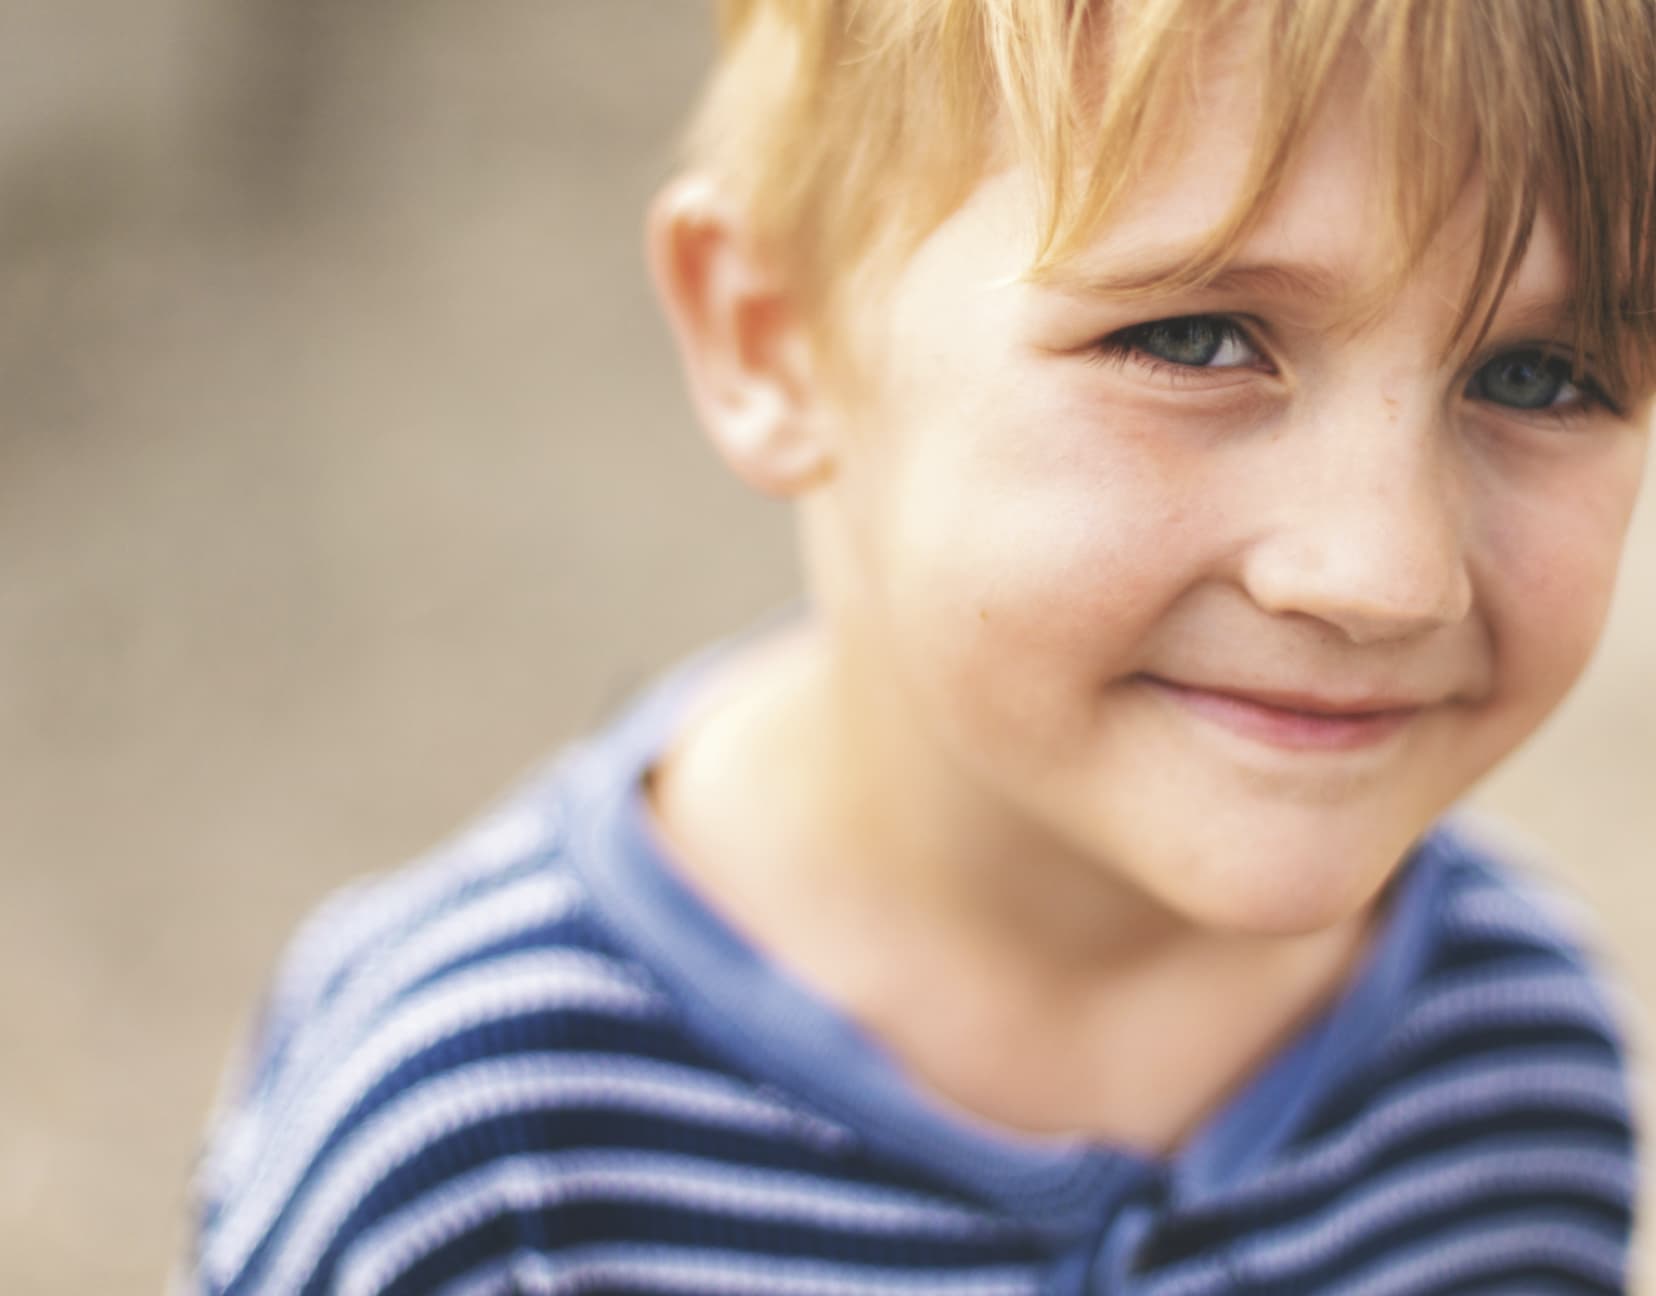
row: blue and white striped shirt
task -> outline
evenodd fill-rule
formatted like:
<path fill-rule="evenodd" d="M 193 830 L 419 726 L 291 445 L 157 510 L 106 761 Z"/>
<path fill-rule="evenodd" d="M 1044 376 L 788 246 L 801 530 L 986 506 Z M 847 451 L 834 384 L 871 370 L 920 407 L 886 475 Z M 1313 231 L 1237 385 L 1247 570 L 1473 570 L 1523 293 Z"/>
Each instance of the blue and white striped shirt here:
<path fill-rule="evenodd" d="M 1177 1153 L 1163 1161 L 1079 1142 L 1019 1139 L 968 1122 L 927 1100 L 867 1038 L 733 935 L 677 877 L 650 836 L 637 778 L 667 734 L 688 685 L 678 678 L 455 844 L 402 874 L 342 893 L 301 931 L 274 985 L 249 1064 L 215 1124 L 198 1185 L 203 1205 L 190 1290 L 222 1296 L 492 1296 L 499 1293 L 676 1293 L 685 1296 L 1016 1296 L 1049 1293 L 1209 1296 L 1224 1293 L 1611 1293 L 1623 1291 L 1636 1173 L 1625 1065 L 1604 993 L 1546 905 L 1456 830 L 1434 831 L 1392 886 L 1384 929 L 1348 991 Z"/>

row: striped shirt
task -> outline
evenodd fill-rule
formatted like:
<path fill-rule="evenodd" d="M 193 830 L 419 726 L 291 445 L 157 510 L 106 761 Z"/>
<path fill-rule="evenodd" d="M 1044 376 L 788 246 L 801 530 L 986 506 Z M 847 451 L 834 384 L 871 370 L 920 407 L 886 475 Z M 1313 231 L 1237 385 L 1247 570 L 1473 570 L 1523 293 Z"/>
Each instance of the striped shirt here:
<path fill-rule="evenodd" d="M 302 929 L 276 979 L 248 1062 L 215 1122 L 198 1182 L 201 1212 L 188 1290 L 218 1296 L 493 1296 L 498 1293 L 673 1293 L 688 1296 L 1028 1296 L 1039 1293 L 1205 1296 L 1223 1293 L 1615 1293 L 1623 1290 L 1636 1175 L 1625 1067 L 1606 996 L 1551 909 L 1458 829 L 1435 829 L 1393 883 L 1382 931 L 1347 991 L 1174 1155 L 1160 1160 L 1083 1142 L 1021 1138 L 971 1122 L 926 1098 L 871 1041 L 737 937 L 679 879 L 651 836 L 638 778 L 670 730 L 688 685 L 672 681 L 457 842 L 401 874 L 343 892 Z"/>

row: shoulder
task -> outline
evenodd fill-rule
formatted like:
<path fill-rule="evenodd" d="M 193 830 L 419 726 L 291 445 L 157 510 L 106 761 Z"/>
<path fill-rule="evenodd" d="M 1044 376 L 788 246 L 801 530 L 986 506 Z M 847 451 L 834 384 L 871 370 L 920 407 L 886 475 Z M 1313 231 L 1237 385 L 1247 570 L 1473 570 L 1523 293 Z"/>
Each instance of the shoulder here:
<path fill-rule="evenodd" d="M 1438 1296 L 1471 1291 L 1621 1292 L 1625 1283 L 1638 1170 L 1628 1080 L 1615 997 L 1596 971 L 1578 919 L 1485 834 L 1458 824 L 1432 833 L 1395 898 L 1385 955 L 1364 983 L 1384 1007 L 1344 1018 L 1353 1028 L 1325 1038 L 1318 1064 L 1330 1075 L 1269 1160 L 1210 1198 L 1195 1198 L 1169 1227 L 1160 1253 L 1178 1257 L 1191 1292 L 1356 1290 Z"/>
<path fill-rule="evenodd" d="M 1598 971 L 1581 916 L 1482 828 L 1459 823 L 1434 833 L 1420 863 L 1434 873 L 1414 920 L 1422 924 L 1411 981 L 1390 1020 L 1375 1031 L 1350 1075 L 1299 1136 L 1276 1173 L 1277 1187 L 1300 1204 L 1282 1216 L 1300 1247 L 1332 1246 L 1332 1238 L 1364 1239 L 1375 1270 L 1408 1291 L 1505 1290 L 1544 1279 L 1568 1290 L 1622 1291 L 1638 1179 L 1633 1110 L 1618 996 Z"/>
<path fill-rule="evenodd" d="M 381 1246 L 440 1197 L 526 1142 L 512 1126 L 546 1106 L 544 1090 L 605 1084 L 591 1057 L 602 1049 L 639 1049 L 638 1037 L 666 1033 L 665 1003 L 646 972 L 606 941 L 568 864 L 555 778 L 518 797 L 444 848 L 400 873 L 356 885 L 338 895 L 301 928 L 279 967 L 248 1055 L 214 1124 L 198 1183 L 202 1215 L 196 1263 L 200 1290 L 216 1292 L 332 1291 L 354 1241 L 377 1233 Z M 467 1205 L 474 1215 L 487 1194 L 509 1192 L 498 1182 Z"/>
<path fill-rule="evenodd" d="M 1473 1063 L 1492 1054 L 1504 1063 L 1525 1060 L 1556 1065 L 1594 1060 L 1625 1089 L 1624 1005 L 1619 991 L 1601 970 L 1589 915 L 1568 894 L 1545 880 L 1523 848 L 1487 824 L 1467 818 L 1438 829 L 1425 846 L 1438 872 L 1422 962 L 1405 1011 L 1385 1043 L 1399 1066 L 1425 1067 L 1432 1058 L 1451 1065 L 1458 1059 Z"/>

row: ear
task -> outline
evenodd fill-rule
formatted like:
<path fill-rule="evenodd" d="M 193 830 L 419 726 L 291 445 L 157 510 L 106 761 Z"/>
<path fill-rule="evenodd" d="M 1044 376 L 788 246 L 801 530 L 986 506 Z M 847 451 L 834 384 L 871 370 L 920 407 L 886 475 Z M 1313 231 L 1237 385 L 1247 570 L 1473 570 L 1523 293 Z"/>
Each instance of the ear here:
<path fill-rule="evenodd" d="M 655 198 L 647 220 L 647 255 L 655 287 L 678 346 L 693 403 L 716 448 L 741 480 L 762 493 L 791 497 L 827 478 L 831 470 L 819 392 L 812 373 L 811 350 L 803 324 L 779 274 L 756 247 L 743 220 L 708 179 L 691 176 L 674 181 Z"/>

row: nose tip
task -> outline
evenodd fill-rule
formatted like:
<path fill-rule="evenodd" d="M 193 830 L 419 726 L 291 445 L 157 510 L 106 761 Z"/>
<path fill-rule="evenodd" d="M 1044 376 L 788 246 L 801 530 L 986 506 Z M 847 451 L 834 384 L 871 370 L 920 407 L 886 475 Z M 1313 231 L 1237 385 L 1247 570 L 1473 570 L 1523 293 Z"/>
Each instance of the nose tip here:
<path fill-rule="evenodd" d="M 1470 579 L 1460 562 L 1442 562 L 1403 552 L 1350 554 L 1332 545 L 1305 543 L 1290 550 L 1285 547 L 1256 565 L 1248 590 L 1258 607 L 1277 615 L 1301 615 L 1328 624 L 1353 643 L 1367 644 L 1414 637 L 1460 621 L 1469 613 L 1472 595 Z M 1378 538 L 1373 543 L 1378 547 L 1388 543 Z"/>
<path fill-rule="evenodd" d="M 1474 595 L 1462 538 L 1445 493 L 1432 483 L 1418 480 L 1351 491 L 1319 492 L 1316 499 L 1299 499 L 1290 513 L 1251 549 L 1243 580 L 1254 603 L 1272 614 L 1307 616 L 1331 627 L 1353 643 L 1368 644 L 1414 637 L 1463 620 L 1470 612 Z"/>

